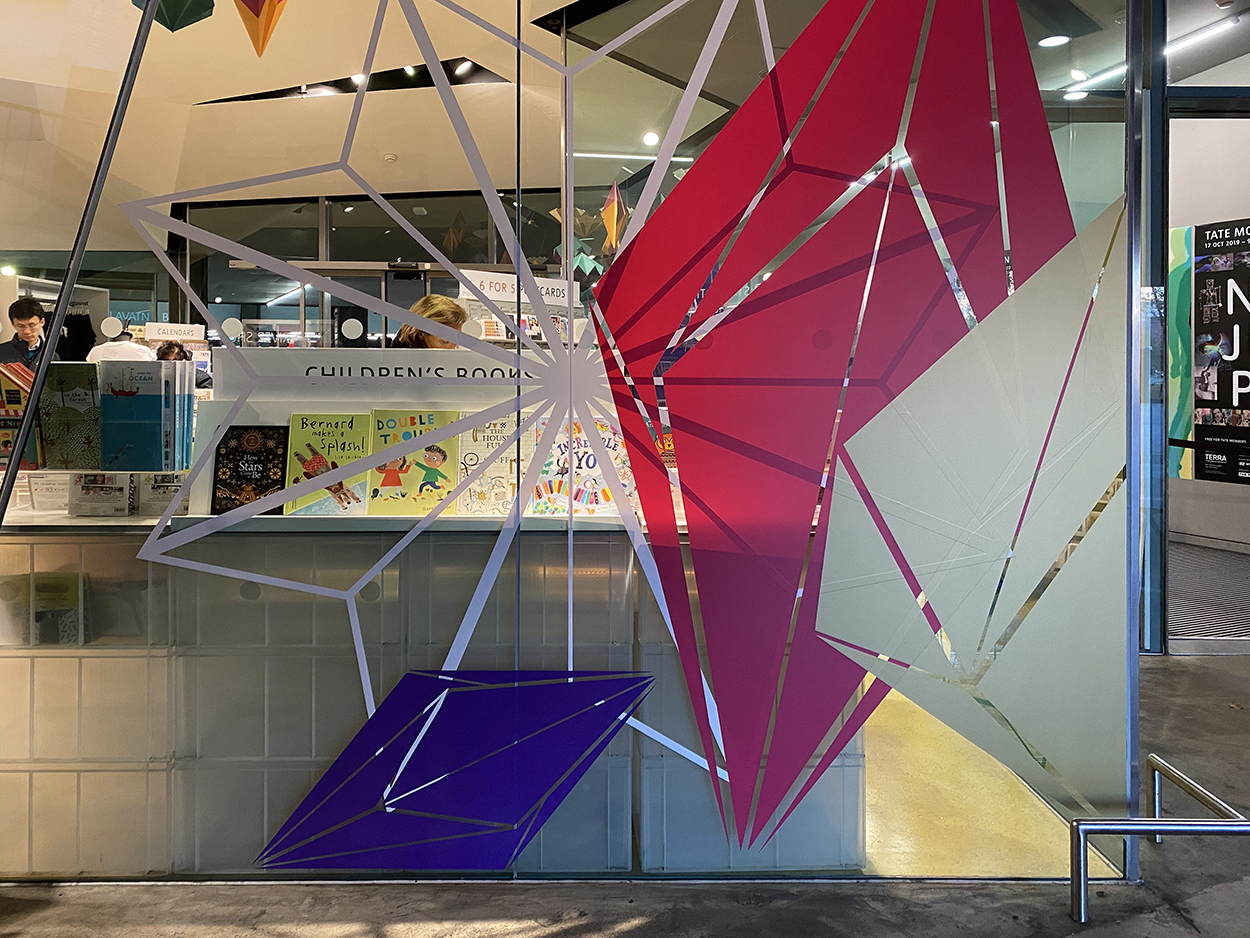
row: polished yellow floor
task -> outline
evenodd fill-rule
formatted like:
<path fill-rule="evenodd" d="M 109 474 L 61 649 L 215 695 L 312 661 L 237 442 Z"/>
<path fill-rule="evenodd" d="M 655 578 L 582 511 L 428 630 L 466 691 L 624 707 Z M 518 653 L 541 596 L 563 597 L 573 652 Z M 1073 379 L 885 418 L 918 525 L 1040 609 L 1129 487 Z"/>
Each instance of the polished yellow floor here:
<path fill-rule="evenodd" d="M 866 872 L 886 876 L 1067 877 L 1069 870 L 1068 825 L 1008 769 L 897 692 L 892 690 L 865 724 L 866 780 Z M 1120 875 L 1092 852 L 1090 873 L 1095 877 Z"/>

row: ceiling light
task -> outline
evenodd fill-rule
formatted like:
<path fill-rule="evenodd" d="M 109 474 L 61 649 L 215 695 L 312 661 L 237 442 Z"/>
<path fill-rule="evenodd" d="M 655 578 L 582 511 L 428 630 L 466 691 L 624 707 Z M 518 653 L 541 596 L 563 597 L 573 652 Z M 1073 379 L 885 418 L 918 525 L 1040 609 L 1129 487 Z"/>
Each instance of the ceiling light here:
<path fill-rule="evenodd" d="M 214 299 L 214 304 L 221 304 L 222 302 L 222 297 L 218 296 Z"/>
<path fill-rule="evenodd" d="M 474 63 L 466 58 L 461 64 L 456 67 L 454 74 L 461 77 L 465 75 L 474 67 Z"/>
<path fill-rule="evenodd" d="M 1173 42 L 1165 47 L 1165 54 L 1170 55 L 1182 49 L 1220 34 L 1238 24 L 1240 18 L 1232 17 Z"/>
<path fill-rule="evenodd" d="M 410 77 L 414 77 L 416 72 L 415 68 L 409 65 L 404 67 L 404 72 Z"/>
<path fill-rule="evenodd" d="M 1239 17 L 1232 17 L 1186 36 L 1166 46 L 1164 52 L 1169 55 L 1195 44 L 1221 34 L 1239 23 Z M 1106 80 L 1119 77 L 1127 72 L 1127 65 L 1120 65 L 1100 73 L 1069 87 L 1068 92 L 1083 91 Z"/>
<path fill-rule="evenodd" d="M 351 212 L 354 210 L 354 206 L 350 205 L 349 205 L 345 207 L 344 208 L 344 212 Z"/>
<path fill-rule="evenodd" d="M 271 300 L 266 303 L 266 307 L 271 307 L 289 298 L 294 297 L 301 293 L 302 289 L 299 285 L 297 287 L 278 297 Z"/>
<path fill-rule="evenodd" d="M 1075 101 L 1083 99 L 1088 96 L 1088 92 L 1081 90 L 1076 91 L 1071 91 L 1064 94 L 1064 100 L 1071 101 Z"/>
<path fill-rule="evenodd" d="M 659 141 L 659 135 L 652 131 L 649 131 L 644 134 L 642 139 L 644 144 L 648 146 L 655 146 Z"/>
<path fill-rule="evenodd" d="M 421 206 L 414 206 L 412 209 L 412 213 L 417 216 L 424 216 L 428 215 L 428 211 L 425 207 Z"/>
<path fill-rule="evenodd" d="M 1082 91 L 1087 89 L 1106 80 L 1119 77 L 1125 74 L 1126 70 L 1126 65 L 1120 65 L 1095 75 L 1084 81 L 1070 87 L 1067 91 Z"/>
<path fill-rule="evenodd" d="M 1088 74 L 1080 69 L 1074 68 L 1070 70 L 1070 74 L 1073 80 L 1079 82 L 1088 79 Z"/>
<path fill-rule="evenodd" d="M 359 85 L 363 83 L 366 77 L 362 74 L 357 74 L 350 77 L 354 84 Z"/>
<path fill-rule="evenodd" d="M 1048 48 L 1061 46 L 1066 44 L 1070 41 L 1070 37 L 1063 35 L 1052 35 L 1037 41 L 1040 47 Z"/>
<path fill-rule="evenodd" d="M 15 268 L 10 265 L 6 265 L 0 268 L 0 275 L 8 277 L 15 276 L 16 272 Z"/>
<path fill-rule="evenodd" d="M 652 155 L 641 155 L 583 152 L 575 152 L 574 157 L 580 158 L 619 160 L 637 160 L 651 162 L 656 158 Z M 673 156 L 669 160 L 674 163 L 694 163 L 694 157 L 687 157 Z"/>

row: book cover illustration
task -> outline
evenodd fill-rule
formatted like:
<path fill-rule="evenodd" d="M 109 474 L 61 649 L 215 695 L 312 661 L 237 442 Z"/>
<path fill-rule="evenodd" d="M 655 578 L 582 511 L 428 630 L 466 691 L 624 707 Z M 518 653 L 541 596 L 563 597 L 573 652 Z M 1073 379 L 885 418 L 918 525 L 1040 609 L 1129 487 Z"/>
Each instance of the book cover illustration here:
<path fill-rule="evenodd" d="M 172 429 L 169 416 L 175 389 L 172 385 L 175 376 L 174 363 L 107 360 L 100 363 L 101 469 L 109 471 L 155 471 L 176 468 L 172 461 Z"/>
<path fill-rule="evenodd" d="M 211 504 L 211 514 L 221 514 L 280 491 L 285 485 L 284 477 L 287 463 L 287 447 L 289 428 L 285 426 L 235 426 L 228 429 L 217 446 L 214 457 L 214 477 Z M 276 506 L 265 514 L 282 514 L 282 506 Z"/>
<path fill-rule="evenodd" d="M 34 374 L 25 365 L 18 363 L 0 363 L 0 470 L 7 467 L 20 434 L 20 428 L 34 380 Z M 38 469 L 40 464 L 38 426 L 31 430 L 19 468 L 26 471 Z"/>
<path fill-rule="evenodd" d="M 406 456 L 377 465 L 370 470 L 368 513 L 372 515 L 425 515 L 445 499 L 458 482 L 457 471 L 459 450 L 457 437 L 419 448 Z M 372 414 L 372 453 L 446 426 L 460 418 L 459 411 L 375 410 Z M 454 514 L 456 506 L 453 502 L 440 511 L 442 515 Z"/>
<path fill-rule="evenodd" d="M 580 421 L 573 421 L 574 442 L 571 451 L 574 470 L 571 486 L 575 516 L 601 516 L 620 515 L 615 499 L 605 483 L 604 469 L 600 464 Z M 562 426 L 557 432 L 551 451 L 545 456 L 527 513 L 543 516 L 567 516 L 570 486 L 569 471 L 570 451 L 566 429 Z M 620 482 L 620 486 L 632 503 L 635 498 L 635 486 L 621 432 L 607 421 L 595 419 L 595 429 L 612 459 L 611 470 Z M 535 440 L 539 439 L 546 426 L 547 418 L 537 422 L 534 430 Z"/>
<path fill-rule="evenodd" d="M 285 483 L 288 487 L 317 477 L 369 455 L 370 419 L 368 414 L 293 414 L 290 419 Z M 341 481 L 332 483 L 321 490 L 286 503 L 284 510 L 286 514 L 309 515 L 363 515 L 366 511 L 365 497 L 368 474 L 366 470 Z"/>
<path fill-rule="evenodd" d="M 535 439 L 529 431 L 521 435 L 519 449 L 516 440 L 496 459 L 486 467 L 480 476 L 461 493 L 456 502 L 456 514 L 503 516 L 511 510 L 516 494 L 519 476 L 523 476 L 533 455 Z M 515 433 L 518 423 L 517 415 L 510 415 L 463 432 L 459 437 L 459 472 L 457 483 L 466 479 L 502 444 Z M 522 423 L 528 415 L 523 414 L 519 417 Z"/>
<path fill-rule="evenodd" d="M 41 438 L 43 442 L 43 461 L 46 468 L 61 470 L 99 470 L 101 463 L 101 404 L 98 365 L 87 363 L 51 362 L 48 367 L 45 384 L 38 402 Z"/>
<path fill-rule="evenodd" d="M 30 392 L 33 386 L 34 374 L 26 365 L 19 363 L 0 363 L 0 417 L 21 417 L 24 412 Z"/>

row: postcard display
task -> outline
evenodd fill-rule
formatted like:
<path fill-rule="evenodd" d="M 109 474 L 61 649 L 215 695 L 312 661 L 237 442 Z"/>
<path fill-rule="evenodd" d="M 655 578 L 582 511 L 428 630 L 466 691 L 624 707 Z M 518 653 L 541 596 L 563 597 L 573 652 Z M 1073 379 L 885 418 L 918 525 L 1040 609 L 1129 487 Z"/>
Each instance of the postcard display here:
<path fill-rule="evenodd" d="M 1193 318 L 1194 474 L 1196 479 L 1250 484 L 1250 348 L 1246 347 L 1250 340 L 1250 218 L 1195 227 L 1194 232 Z"/>
<path fill-rule="evenodd" d="M 436 511 L 440 517 L 502 517 L 512 511 L 518 487 L 534 458 L 543 459 L 524 511 L 528 517 L 566 517 L 571 501 L 575 518 L 619 518 L 618 507 L 581 421 L 574 423 L 572 448 L 565 424 L 554 431 L 550 452 L 535 453 L 549 418 L 527 409 L 472 422 L 472 415 L 516 397 L 516 376 L 471 351 L 454 350 L 243 349 L 240 353 L 258 375 L 281 376 L 287 380 L 254 386 L 191 489 L 192 515 L 219 514 L 357 462 L 362 470 L 264 513 L 328 518 L 424 516 Z M 195 459 L 246 386 L 247 377 L 230 351 L 214 350 L 214 400 L 199 403 Z M 610 470 L 627 497 L 634 499 L 633 479 L 619 429 L 611 419 L 595 419 L 594 429 L 613 461 Z M 462 421 L 459 432 L 445 433 L 443 427 Z M 438 435 L 429 445 L 419 446 L 419 437 Z M 534 387 L 521 375 L 521 392 Z M 530 423 L 516 440 L 518 423 Z"/>

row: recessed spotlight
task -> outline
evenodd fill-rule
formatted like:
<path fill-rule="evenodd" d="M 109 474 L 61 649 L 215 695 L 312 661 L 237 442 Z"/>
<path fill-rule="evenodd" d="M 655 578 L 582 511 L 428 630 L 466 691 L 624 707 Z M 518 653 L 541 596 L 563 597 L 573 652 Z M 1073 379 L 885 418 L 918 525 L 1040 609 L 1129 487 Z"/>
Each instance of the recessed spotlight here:
<path fill-rule="evenodd" d="M 1070 70 L 1070 74 L 1073 80 L 1080 82 L 1088 79 L 1088 74 L 1080 69 L 1074 68 Z"/>
<path fill-rule="evenodd" d="M 1071 101 L 1075 101 L 1087 98 L 1088 92 L 1084 91 L 1072 91 L 1064 94 L 1064 100 Z"/>
<path fill-rule="evenodd" d="M 659 136 L 654 132 L 649 131 L 644 134 L 642 139 L 644 144 L 648 146 L 655 146 L 659 141 Z"/>
<path fill-rule="evenodd" d="M 6 265 L 0 268 L 0 275 L 8 277 L 15 276 L 16 272 L 15 268 L 10 265 Z"/>
<path fill-rule="evenodd" d="M 415 67 L 409 65 L 404 67 L 404 72 L 410 77 L 414 77 L 416 73 Z"/>
<path fill-rule="evenodd" d="M 1058 47 L 1066 44 L 1070 41 L 1070 37 L 1063 35 L 1051 35 L 1039 40 L 1038 45 L 1045 48 Z"/>
<path fill-rule="evenodd" d="M 221 304 L 222 302 L 222 297 L 218 296 L 214 299 L 214 304 Z"/>
<path fill-rule="evenodd" d="M 344 207 L 344 212 L 349 212 L 347 213 L 354 211 L 354 206 L 350 205 Z"/>
<path fill-rule="evenodd" d="M 424 216 L 428 215 L 428 211 L 425 207 L 421 206 L 413 206 L 412 209 L 412 213 L 417 216 Z"/>
<path fill-rule="evenodd" d="M 457 66 L 454 72 L 455 76 L 464 76 L 474 67 L 474 63 L 466 58 L 461 64 Z"/>
<path fill-rule="evenodd" d="M 356 74 L 351 77 L 352 82 L 357 85 L 359 85 L 363 83 L 366 77 L 362 74 Z"/>
<path fill-rule="evenodd" d="M 385 235 L 389 235 L 393 232 L 392 231 L 391 229 L 386 229 L 384 233 Z"/>

